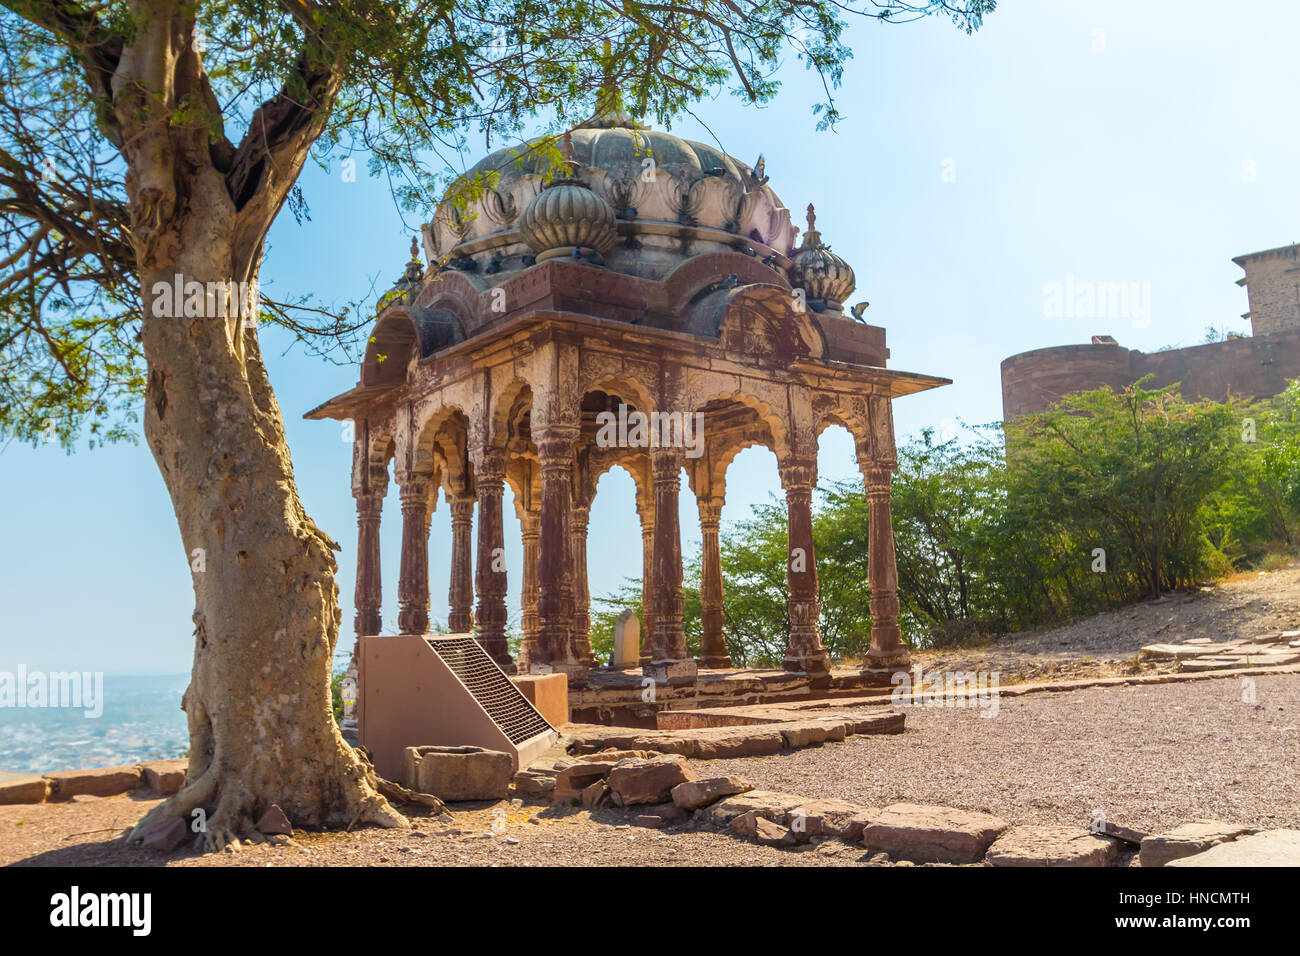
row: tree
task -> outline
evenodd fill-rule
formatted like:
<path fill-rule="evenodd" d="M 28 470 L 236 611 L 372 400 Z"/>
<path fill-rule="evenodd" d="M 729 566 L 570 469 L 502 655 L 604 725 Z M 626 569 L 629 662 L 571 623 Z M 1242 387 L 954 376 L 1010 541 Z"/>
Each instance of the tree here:
<path fill-rule="evenodd" d="M 1145 379 L 1118 392 L 1105 388 L 1067 396 L 1049 411 L 1019 419 L 1011 425 L 1013 487 L 1012 508 L 1053 509 L 1073 526 L 1093 533 L 1092 547 L 1103 549 L 1108 573 L 1123 559 L 1149 595 L 1192 583 L 1200 565 L 1201 511 L 1210 495 L 1222 486 L 1230 475 L 1238 444 L 1239 413 L 1235 402 L 1182 401 L 1175 386 L 1147 390 Z"/>
<path fill-rule="evenodd" d="M 342 741 L 330 716 L 330 662 L 339 627 L 333 540 L 310 521 L 297 495 L 281 414 L 260 356 L 253 306 L 312 343 L 344 341 L 360 327 L 345 314 L 320 317 L 254 292 L 268 229 L 283 207 L 302 208 L 296 180 L 310 156 L 364 147 L 373 167 L 396 176 L 398 196 L 411 207 L 428 207 L 446 176 L 445 153 L 457 151 L 472 130 L 491 140 L 517 136 L 541 114 L 552 134 L 585 118 L 595 90 L 609 84 L 625 92 L 635 112 L 667 119 L 734 77 L 734 90 L 753 103 L 770 99 L 778 88 L 774 69 L 787 48 L 823 76 L 828 97 L 816 107 L 823 127 L 840 118 L 831 94 L 851 53 L 840 40 L 848 7 L 828 0 L 708 0 L 686 6 L 652 0 L 431 0 L 4 0 L 0 23 L 0 258 L 7 273 L 0 280 L 0 428 L 27 441 L 54 434 L 70 449 L 84 430 L 92 441 L 126 438 L 143 392 L 143 433 L 168 489 L 195 582 L 195 660 L 185 703 L 191 737 L 190 775 L 184 789 L 145 817 L 132 839 L 166 819 L 206 810 L 208 848 L 226 846 L 275 802 L 300 826 L 404 823 L 377 793 L 374 772 Z M 969 33 L 994 0 L 950 0 L 938 4 L 877 0 L 860 14 L 888 21 L 941 10 Z"/>

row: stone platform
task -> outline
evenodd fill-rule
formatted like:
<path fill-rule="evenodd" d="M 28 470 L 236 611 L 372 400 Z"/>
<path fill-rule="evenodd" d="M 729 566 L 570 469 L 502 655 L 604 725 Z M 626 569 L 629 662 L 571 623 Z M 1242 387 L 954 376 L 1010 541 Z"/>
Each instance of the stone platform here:
<path fill-rule="evenodd" d="M 653 730 L 664 727 L 662 715 L 682 711 L 697 711 L 774 704 L 790 704 L 866 696 L 888 698 L 892 686 L 879 686 L 879 677 L 856 669 L 837 669 L 816 680 L 807 673 L 770 669 L 699 669 L 695 683 L 683 685 L 648 684 L 640 669 L 596 668 L 589 672 L 586 686 L 569 688 L 570 718 L 572 722 Z"/>
<path fill-rule="evenodd" d="M 1206 639 L 1195 639 L 1175 644 L 1153 644 L 1141 648 L 1140 655 L 1143 660 L 1160 661 L 1176 661 L 1182 671 L 1193 672 L 1290 665 L 1300 663 L 1300 630 L 1264 634 L 1250 639 L 1242 639 L 1216 643 Z"/>

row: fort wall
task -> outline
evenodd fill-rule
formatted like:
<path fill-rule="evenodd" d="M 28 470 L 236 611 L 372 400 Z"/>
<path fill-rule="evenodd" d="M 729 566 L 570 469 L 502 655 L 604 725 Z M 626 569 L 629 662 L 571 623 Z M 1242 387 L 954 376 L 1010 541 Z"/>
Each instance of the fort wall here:
<path fill-rule="evenodd" d="M 1186 398 L 1224 399 L 1229 395 L 1259 399 L 1283 392 L 1289 379 L 1300 377 L 1300 328 L 1277 333 L 1236 338 L 1185 348 L 1147 353 L 1113 344 L 1083 344 L 1044 348 L 1014 355 L 1001 362 L 1004 419 L 1041 411 L 1066 394 L 1105 386 L 1120 389 L 1152 373 L 1152 388 L 1181 383 L 1180 393 Z"/>

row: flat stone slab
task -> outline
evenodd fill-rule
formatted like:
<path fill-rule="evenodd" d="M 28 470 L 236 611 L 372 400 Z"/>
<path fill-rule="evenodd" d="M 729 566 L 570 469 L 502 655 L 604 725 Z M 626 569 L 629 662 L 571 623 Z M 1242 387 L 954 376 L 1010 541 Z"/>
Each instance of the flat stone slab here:
<path fill-rule="evenodd" d="M 50 784 L 47 779 L 38 775 L 6 774 L 0 781 L 0 805 L 42 803 L 49 794 Z"/>
<path fill-rule="evenodd" d="M 1205 654 L 1211 649 L 1205 645 L 1190 645 L 1156 644 L 1142 647 L 1140 651 L 1140 658 L 1150 660 L 1175 660 L 1187 658 L 1192 658 Z"/>
<path fill-rule="evenodd" d="M 1199 820 L 1182 825 L 1164 833 L 1154 834 L 1142 840 L 1139 855 L 1139 864 L 1144 867 L 1164 866 L 1174 860 L 1202 853 L 1216 845 L 1232 841 L 1255 832 L 1254 828 L 1215 821 Z"/>
<path fill-rule="evenodd" d="M 552 795 L 556 787 L 556 775 L 527 770 L 516 773 L 513 782 L 516 792 L 522 795 L 539 797 Z"/>
<path fill-rule="evenodd" d="M 674 788 L 681 784 L 694 779 L 694 774 L 682 757 L 666 756 L 647 760 L 627 760 L 619 762 L 610 772 L 607 781 L 617 806 L 631 806 L 641 804 L 660 804 L 668 801 Z"/>
<path fill-rule="evenodd" d="M 1104 820 L 1092 831 L 1100 835 L 1112 837 L 1134 846 L 1140 846 L 1141 843 L 1149 834 L 1118 824 L 1108 820 Z"/>
<path fill-rule="evenodd" d="M 775 754 L 786 748 L 786 742 L 781 730 L 782 724 L 770 724 L 761 726 L 739 727 L 727 727 L 686 732 L 697 735 L 693 755 L 699 759 L 722 759 L 753 756 L 765 756 Z"/>
<path fill-rule="evenodd" d="M 879 814 L 879 808 L 869 808 L 837 798 L 826 798 L 804 802 L 787 813 L 784 822 L 802 843 L 818 835 L 853 841 L 859 838 L 867 820 Z"/>
<path fill-rule="evenodd" d="M 674 804 L 684 809 L 693 810 L 716 802 L 721 799 L 754 790 L 753 786 L 745 779 L 735 776 L 719 776 L 680 783 L 671 790 L 671 797 Z"/>
<path fill-rule="evenodd" d="M 798 842 L 795 834 L 785 827 L 764 817 L 758 817 L 755 822 L 755 829 L 754 836 L 757 842 L 763 845 L 781 848 L 787 848 L 793 846 Z"/>
<path fill-rule="evenodd" d="M 836 716 L 842 717 L 850 722 L 850 733 L 856 735 L 891 734 L 899 734 L 904 731 L 905 721 L 905 713 L 901 711 L 886 711 L 882 712 L 868 713 L 834 712 Z"/>
<path fill-rule="evenodd" d="M 184 784 L 189 763 L 188 759 L 176 759 L 165 761 L 157 761 L 142 765 L 144 783 L 160 795 L 167 796 L 177 793 Z"/>
<path fill-rule="evenodd" d="M 993 843 L 985 856 L 985 862 L 994 867 L 1105 867 L 1114 862 L 1118 852 L 1118 844 L 1116 840 L 1078 828 L 1059 826 L 1016 826 L 1006 832 Z"/>
<path fill-rule="evenodd" d="M 1202 852 L 1171 861 L 1167 866 L 1178 867 L 1300 867 L 1300 830 L 1268 830 L 1244 836 L 1229 842 L 1217 844 Z"/>
<path fill-rule="evenodd" d="M 65 800 L 77 795 L 110 796 L 128 792 L 141 784 L 141 769 L 137 766 L 118 766 L 49 773 L 44 775 L 51 787 L 49 798 L 53 800 Z"/>
<path fill-rule="evenodd" d="M 1183 661 L 1182 666 L 1185 671 L 1196 672 L 1237 668 L 1244 666 L 1245 662 L 1241 659 L 1224 657 L 1206 657 Z"/>
<path fill-rule="evenodd" d="M 946 807 L 898 803 L 886 807 L 863 829 L 863 844 L 870 851 L 887 853 L 892 857 L 916 862 L 971 863 L 980 861 L 992 843 L 1011 826 L 1008 822 L 992 815 Z"/>
<path fill-rule="evenodd" d="M 1283 650 L 1279 649 L 1265 648 L 1263 652 L 1250 654 L 1248 659 L 1253 663 L 1262 663 L 1270 665 L 1285 665 L 1300 662 L 1300 652 L 1289 648 Z"/>
<path fill-rule="evenodd" d="M 800 720 L 771 726 L 778 728 L 787 749 L 799 749 L 804 747 L 822 744 L 828 741 L 842 741 L 848 733 L 849 725 L 847 721 L 825 717 Z"/>
<path fill-rule="evenodd" d="M 789 811 L 808 802 L 806 797 L 778 791 L 752 790 L 745 793 L 729 797 L 697 813 L 705 822 L 720 826 L 728 826 L 733 819 L 751 811 L 760 816 L 776 821 L 784 820 Z"/>
<path fill-rule="evenodd" d="M 707 711 L 667 712 L 662 716 L 665 722 L 673 725 L 704 722 L 706 717 L 710 725 L 670 730 L 647 730 L 586 724 L 571 724 L 565 731 L 573 739 L 570 752 L 598 757 L 603 750 L 646 751 L 704 759 L 717 759 L 772 755 L 786 749 L 795 749 L 843 739 L 850 734 L 890 734 L 903 732 L 905 713 L 895 711 L 859 713 L 830 710 L 812 713 L 780 710 L 776 708 L 744 707 L 727 714 L 728 708 L 719 708 L 716 715 Z"/>

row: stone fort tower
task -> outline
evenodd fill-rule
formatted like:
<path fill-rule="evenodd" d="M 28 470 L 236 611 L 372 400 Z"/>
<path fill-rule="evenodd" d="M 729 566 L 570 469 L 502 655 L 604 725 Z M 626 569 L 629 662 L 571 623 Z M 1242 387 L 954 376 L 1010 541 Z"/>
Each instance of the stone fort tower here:
<path fill-rule="evenodd" d="M 1090 343 L 1043 348 L 1010 356 L 1001 363 L 1004 419 L 1042 411 L 1066 394 L 1104 386 L 1120 389 L 1150 374 L 1157 388 L 1179 382 L 1184 397 L 1223 400 L 1229 393 L 1244 398 L 1266 398 L 1284 390 L 1289 379 L 1300 377 L 1300 243 L 1235 257 L 1231 260 L 1246 272 L 1238 284 L 1246 287 L 1250 310 L 1241 316 L 1251 321 L 1253 334 L 1190 347 L 1149 353 L 1125 348 L 1109 335 L 1094 335 Z"/>
<path fill-rule="evenodd" d="M 1241 317 L 1250 319 L 1254 336 L 1267 335 L 1300 328 L 1300 243 L 1236 257 L 1232 261 L 1244 270 L 1245 274 L 1237 283 L 1247 288 L 1249 310 Z"/>

